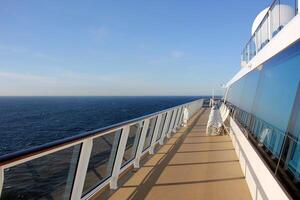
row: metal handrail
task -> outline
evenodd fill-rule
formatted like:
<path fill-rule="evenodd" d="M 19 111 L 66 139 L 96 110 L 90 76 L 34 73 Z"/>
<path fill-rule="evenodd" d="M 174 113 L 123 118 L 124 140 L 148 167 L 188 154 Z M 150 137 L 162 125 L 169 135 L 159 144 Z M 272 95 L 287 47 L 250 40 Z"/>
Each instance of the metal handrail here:
<path fill-rule="evenodd" d="M 87 138 L 96 136 L 97 137 L 101 136 L 120 128 L 126 125 L 130 125 L 147 118 L 150 118 L 159 114 L 167 112 L 181 106 L 184 106 L 194 102 L 199 101 L 197 100 L 183 104 L 179 105 L 156 112 L 129 120 L 111 125 L 101 128 L 90 131 L 65 138 L 34 147 L 33 147 L 15 152 L 0 156 L 0 166 L 7 164 L 9 162 L 14 161 L 18 158 L 30 156 L 32 154 L 38 154 L 39 152 L 43 152 L 58 147 L 64 146 L 68 144 L 77 142 L 81 140 L 87 139 Z"/>
<path fill-rule="evenodd" d="M 162 145 L 165 138 L 170 137 L 170 133 L 175 131 L 182 122 L 183 118 L 183 110 L 186 106 L 190 111 L 190 118 L 203 104 L 203 99 L 198 99 L 198 100 L 179 105 L 147 115 L 113 125 L 60 140 L 36 147 L 2 156 L 0 158 L 0 197 L 6 179 L 5 170 L 19 165 L 51 154 L 80 144 L 81 149 L 78 155 L 78 159 L 76 167 L 75 174 L 71 175 L 73 178 L 71 191 L 69 193 L 71 199 L 87 199 L 107 185 L 110 184 L 111 189 L 116 189 L 117 185 L 118 177 L 123 171 L 128 169 L 133 164 L 135 168 L 139 168 L 140 158 L 147 153 L 153 154 L 155 145 L 159 143 Z M 115 134 L 116 131 L 120 131 L 120 136 L 119 141 L 117 144 L 117 149 L 111 170 L 112 171 L 108 178 L 105 179 L 93 184 L 93 189 L 82 196 L 85 179 L 88 172 L 87 168 L 89 164 L 93 146 L 93 141 L 107 134 Z M 144 121 L 138 142 L 138 146 L 132 161 L 123 166 L 122 165 L 122 160 L 125 153 L 125 148 L 127 143 L 130 126 Z M 155 124 L 151 134 L 150 145 L 145 149 L 143 148 L 148 131 L 150 119 L 156 118 Z M 163 129 L 159 140 L 156 140 L 160 123 L 163 123 Z M 162 115 L 166 114 L 167 119 L 163 122 L 161 121 Z"/>

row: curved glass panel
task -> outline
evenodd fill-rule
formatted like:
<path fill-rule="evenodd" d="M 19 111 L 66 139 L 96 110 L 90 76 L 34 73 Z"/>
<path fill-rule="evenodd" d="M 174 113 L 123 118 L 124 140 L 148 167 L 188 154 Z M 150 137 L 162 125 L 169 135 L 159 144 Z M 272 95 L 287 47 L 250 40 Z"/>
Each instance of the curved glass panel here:
<path fill-rule="evenodd" d="M 111 176 L 113 166 L 121 134 L 121 129 L 114 132 L 112 132 L 94 139 L 93 142 L 93 146 L 90 158 L 87 172 L 84 184 L 83 195 L 87 194 L 89 192 L 104 181 Z"/>
<path fill-rule="evenodd" d="M 74 146 L 27 162 L 18 165 L 4 170 L 4 184 L 0 199 L 2 200 L 15 199 L 66 199 L 70 199 L 70 196 L 76 171 L 77 164 L 79 157 L 81 146 L 80 144 Z"/>

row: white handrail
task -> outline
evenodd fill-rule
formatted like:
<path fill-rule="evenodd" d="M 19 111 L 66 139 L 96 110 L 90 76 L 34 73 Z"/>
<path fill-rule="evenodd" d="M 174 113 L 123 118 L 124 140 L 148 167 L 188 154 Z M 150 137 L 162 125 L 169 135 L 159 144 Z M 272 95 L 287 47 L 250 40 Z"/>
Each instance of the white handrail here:
<path fill-rule="evenodd" d="M 171 132 L 177 129 L 180 124 L 181 126 L 182 119 L 183 107 L 189 107 L 191 114 L 190 116 L 202 107 L 203 99 L 173 107 L 155 115 L 147 116 L 136 121 L 108 130 L 102 133 L 96 134 L 76 141 L 61 145 L 55 148 L 37 153 L 21 159 L 13 160 L 10 162 L 4 163 L 0 163 L 0 196 L 3 189 L 3 185 L 5 177 L 5 170 L 23 163 L 69 148 L 77 145 L 81 145 L 81 149 L 77 163 L 77 169 L 74 175 L 73 183 L 73 187 L 70 195 L 71 199 L 87 199 L 108 184 L 110 184 L 110 189 L 116 189 L 119 176 L 121 172 L 127 169 L 133 164 L 135 168 L 139 168 L 142 155 L 148 152 L 153 154 L 155 145 L 158 144 L 163 144 L 165 137 L 170 136 Z M 109 178 L 96 187 L 82 198 L 83 189 L 93 146 L 93 141 L 108 134 L 112 134 L 122 129 L 115 156 L 112 172 Z M 133 160 L 122 168 L 122 161 L 125 151 L 130 129 L 130 125 L 144 122 L 138 143 L 135 156 Z M 156 124 L 149 137 L 152 137 L 150 145 L 147 149 L 144 150 L 144 146 L 149 124 L 151 119 L 156 119 Z M 161 138 L 157 141 L 156 141 L 161 123 L 163 122 L 162 118 L 165 113 L 167 115 L 161 130 Z M 172 119 L 171 116 L 172 111 L 173 112 Z"/>

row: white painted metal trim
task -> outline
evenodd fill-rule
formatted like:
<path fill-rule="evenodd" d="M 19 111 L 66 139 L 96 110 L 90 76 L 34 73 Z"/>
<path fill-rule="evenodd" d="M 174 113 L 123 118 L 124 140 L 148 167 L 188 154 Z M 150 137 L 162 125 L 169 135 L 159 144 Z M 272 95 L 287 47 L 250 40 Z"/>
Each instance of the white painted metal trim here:
<path fill-rule="evenodd" d="M 111 178 L 109 178 L 106 180 L 91 191 L 85 195 L 85 196 L 81 198 L 81 200 L 85 200 L 90 199 L 94 196 L 93 195 L 97 194 L 100 190 L 109 184 L 111 180 Z"/>
<path fill-rule="evenodd" d="M 168 127 L 168 123 L 169 125 L 171 118 L 170 120 L 171 111 L 170 111 L 166 113 L 168 114 L 167 115 L 165 120 L 163 129 L 161 137 L 159 141 L 159 144 L 162 145 L 163 145 L 165 136 L 166 136 L 167 131 Z"/>
<path fill-rule="evenodd" d="M 79 159 L 75 177 L 74 180 L 74 184 L 72 189 L 71 198 L 73 200 L 77 200 L 81 199 L 81 197 L 84 185 L 85 179 L 87 172 L 89 162 L 92 149 L 93 145 L 93 141 L 92 139 L 88 139 L 84 141 L 82 145 Z"/>
<path fill-rule="evenodd" d="M 126 146 L 129 133 L 130 126 L 125 126 L 122 131 L 121 137 L 118 146 L 118 148 L 114 163 L 114 165 L 111 178 L 110 187 L 112 189 L 116 189 L 118 188 L 117 181 L 118 183 L 118 178 L 120 173 L 121 165 L 122 167 L 122 162 Z"/>
<path fill-rule="evenodd" d="M 175 119 L 177 114 L 176 109 L 175 110 L 174 108 L 172 117 L 171 121 L 167 134 L 167 138 L 170 138 L 171 137 L 171 133 L 173 128 Z"/>
<path fill-rule="evenodd" d="M 146 119 L 144 122 L 143 128 L 140 138 L 137 150 L 136 155 L 134 162 L 134 168 L 139 168 L 140 166 L 140 160 L 142 156 L 143 149 L 145 140 L 146 139 L 146 135 L 148 130 L 149 124 L 150 119 Z"/>
<path fill-rule="evenodd" d="M 162 115 L 164 114 L 159 114 L 161 115 L 158 115 L 156 122 L 156 124 L 155 129 L 153 134 L 150 148 L 149 153 L 150 154 L 154 154 L 154 152 L 155 144 L 159 129 L 160 125 L 160 124 L 162 121 Z"/>
<path fill-rule="evenodd" d="M 1 198 L 2 188 L 3 190 L 4 178 L 4 170 L 1 166 L 0 168 L 0 196 Z"/>
<path fill-rule="evenodd" d="M 175 122 L 175 126 L 173 130 L 174 134 L 177 130 L 179 125 L 180 125 L 180 121 L 183 109 L 183 107 L 179 107 L 179 111 L 177 112 L 179 112 L 177 116 L 177 118 Z"/>

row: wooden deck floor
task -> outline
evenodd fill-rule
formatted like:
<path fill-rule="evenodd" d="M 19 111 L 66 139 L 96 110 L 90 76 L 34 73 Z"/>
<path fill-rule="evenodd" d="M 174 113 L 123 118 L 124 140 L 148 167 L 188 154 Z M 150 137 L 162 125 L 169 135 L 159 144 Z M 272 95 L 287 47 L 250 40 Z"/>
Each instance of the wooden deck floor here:
<path fill-rule="evenodd" d="M 168 200 L 181 199 L 231 199 L 251 199 L 250 194 L 229 136 L 206 136 L 205 134 L 207 121 L 209 113 L 209 109 L 203 109 L 198 115 L 193 118 L 187 128 L 183 128 L 171 137 L 163 147 L 159 149 L 157 153 L 144 163 L 142 167 L 131 174 L 115 192 L 110 195 L 109 199 L 113 200 L 138 199 L 151 199 L 155 200 L 160 199 Z"/>

